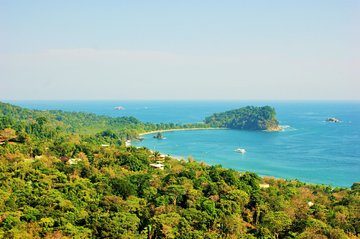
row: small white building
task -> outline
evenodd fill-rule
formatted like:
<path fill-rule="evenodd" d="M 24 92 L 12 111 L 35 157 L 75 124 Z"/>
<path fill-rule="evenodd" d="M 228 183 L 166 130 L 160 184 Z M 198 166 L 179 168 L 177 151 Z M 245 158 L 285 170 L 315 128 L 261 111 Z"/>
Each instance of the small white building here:
<path fill-rule="evenodd" d="M 131 140 L 126 140 L 125 142 L 125 146 L 128 147 L 132 146 L 131 145 Z"/>
<path fill-rule="evenodd" d="M 70 165 L 75 164 L 76 164 L 82 160 L 83 159 L 77 158 L 72 158 L 68 160 L 69 164 L 72 164 Z"/>
<path fill-rule="evenodd" d="M 311 207 L 315 204 L 314 203 L 310 201 L 306 203 L 308 204 L 307 205 L 310 207 Z"/>
<path fill-rule="evenodd" d="M 260 188 L 268 188 L 271 186 L 269 184 L 265 183 L 261 184 L 259 184 Z"/>
<path fill-rule="evenodd" d="M 164 170 L 165 165 L 164 165 L 160 163 L 154 163 L 149 165 L 152 166 L 154 168 L 161 169 L 159 170 Z"/>

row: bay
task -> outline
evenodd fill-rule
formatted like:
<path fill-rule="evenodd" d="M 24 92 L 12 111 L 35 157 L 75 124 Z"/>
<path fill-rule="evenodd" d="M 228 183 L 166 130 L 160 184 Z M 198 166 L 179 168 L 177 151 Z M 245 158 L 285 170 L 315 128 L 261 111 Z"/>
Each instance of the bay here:
<path fill-rule="evenodd" d="M 146 135 L 143 142 L 132 142 L 136 146 L 144 146 L 163 153 L 185 158 L 191 156 L 198 161 L 203 161 L 211 165 L 220 164 L 225 167 L 241 171 L 252 171 L 264 176 L 272 176 L 289 179 L 297 179 L 304 182 L 312 183 L 329 184 L 333 186 L 350 187 L 353 182 L 360 181 L 360 102 L 344 101 L 220 101 L 142 101 L 9 101 L 13 104 L 33 109 L 51 109 L 88 112 L 114 117 L 123 116 L 133 116 L 145 122 L 163 123 L 193 123 L 200 122 L 207 116 L 215 112 L 220 112 L 249 105 L 261 106 L 268 105 L 275 107 L 280 124 L 287 127 L 281 132 L 222 130 L 183 131 L 165 132 L 166 140 L 153 139 L 151 135 Z M 331 123 L 324 120 L 329 117 L 335 117 L 340 119 L 341 123 Z M 247 152 L 243 155 L 233 151 L 237 148 L 245 148 Z M 114 110 L 115 106 L 123 106 L 125 110 Z"/>

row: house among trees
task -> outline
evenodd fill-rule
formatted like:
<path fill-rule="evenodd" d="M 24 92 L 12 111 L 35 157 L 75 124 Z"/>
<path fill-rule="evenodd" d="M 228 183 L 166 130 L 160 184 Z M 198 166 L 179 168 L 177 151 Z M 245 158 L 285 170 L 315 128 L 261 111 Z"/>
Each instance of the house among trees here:
<path fill-rule="evenodd" d="M 156 163 L 150 164 L 151 167 L 156 168 L 162 170 L 164 170 L 164 167 L 165 165 L 158 162 Z"/>
<path fill-rule="evenodd" d="M 132 146 L 131 145 L 131 140 L 126 140 L 125 142 L 125 146 L 128 147 Z"/>
<path fill-rule="evenodd" d="M 260 188 L 268 188 L 271 186 L 269 184 L 265 183 L 261 184 L 259 184 Z"/>
<path fill-rule="evenodd" d="M 82 160 L 83 159 L 77 158 L 72 158 L 68 160 L 68 163 L 71 164 L 76 164 Z"/>

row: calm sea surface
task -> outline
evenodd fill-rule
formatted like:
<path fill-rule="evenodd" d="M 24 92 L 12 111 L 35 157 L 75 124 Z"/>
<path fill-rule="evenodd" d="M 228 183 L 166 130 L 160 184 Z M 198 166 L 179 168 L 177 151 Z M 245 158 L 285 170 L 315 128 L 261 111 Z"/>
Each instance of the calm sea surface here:
<path fill-rule="evenodd" d="M 88 112 L 115 117 L 120 116 L 133 116 L 145 122 L 157 122 L 190 123 L 201 122 L 205 117 L 214 113 L 250 105 L 262 106 L 267 105 L 275 107 L 280 124 L 287 127 L 283 132 L 262 132 L 226 130 L 181 131 L 165 133 L 166 139 L 162 140 L 153 139 L 151 135 L 145 136 L 145 141 L 132 143 L 137 146 L 145 146 L 152 150 L 157 150 L 163 153 L 185 158 L 191 156 L 199 161 L 203 161 L 209 164 L 220 164 L 224 167 L 232 168 L 241 171 L 252 171 L 264 176 L 266 175 L 290 179 L 298 179 L 305 182 L 327 184 L 334 186 L 350 187 L 353 182 L 360 181 L 360 102 L 285 102 L 217 101 L 122 101 L 9 101 L 13 104 L 33 109 L 59 109 L 67 111 L 79 111 Z M 324 120 L 329 117 L 335 117 L 340 119 L 342 123 L 329 123 Z M 244 155 L 234 152 L 238 148 L 245 148 L 247 152 Z M 114 106 L 123 106 L 125 110 L 114 110 Z"/>

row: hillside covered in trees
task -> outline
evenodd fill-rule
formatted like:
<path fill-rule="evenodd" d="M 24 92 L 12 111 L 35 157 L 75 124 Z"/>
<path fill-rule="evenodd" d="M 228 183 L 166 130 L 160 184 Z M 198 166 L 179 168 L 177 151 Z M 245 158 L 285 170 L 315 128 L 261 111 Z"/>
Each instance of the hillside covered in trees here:
<path fill-rule="evenodd" d="M 276 116 L 275 109 L 269 106 L 257 107 L 252 106 L 248 106 L 237 109 L 228 111 L 221 113 L 216 113 L 206 118 L 204 122 L 212 127 L 222 127 L 234 129 L 253 130 L 280 130 Z"/>
<path fill-rule="evenodd" d="M 139 133 L 151 131 L 160 130 L 183 128 L 208 127 L 203 124 L 192 124 L 182 125 L 170 123 L 160 123 L 156 124 L 152 123 L 144 123 L 133 117 L 113 117 L 97 115 L 92 113 L 78 112 L 66 112 L 59 110 L 48 110 L 44 111 L 27 109 L 9 104 L 0 102 L 0 116 L 2 120 L 0 122 L 0 127 L 5 128 L 10 125 L 15 125 L 15 126 L 19 132 L 26 132 L 30 130 L 29 128 L 34 127 L 36 123 L 40 123 L 42 126 L 47 127 L 51 126 L 55 129 L 71 133 L 75 133 L 88 136 L 103 132 L 106 135 L 110 134 L 122 140 L 137 138 Z"/>
<path fill-rule="evenodd" d="M 85 113 L 45 112 L 28 110 L 6 104 L 0 104 L 0 238 L 210 238 L 358 238 L 360 234 L 360 184 L 354 183 L 351 189 L 330 187 L 325 185 L 308 185 L 300 182 L 269 178 L 261 178 L 252 172 L 239 172 L 223 168 L 219 165 L 211 166 L 190 159 L 178 161 L 170 157 L 163 158 L 158 152 L 152 152 L 145 148 L 126 147 L 122 145 L 124 132 L 157 126 L 144 124 L 132 118 L 112 119 Z M 154 163 L 164 165 L 164 170 L 153 167 Z M 120 131 L 110 131 L 115 123 Z M 87 122 L 88 118 L 94 117 L 93 122 Z"/>

